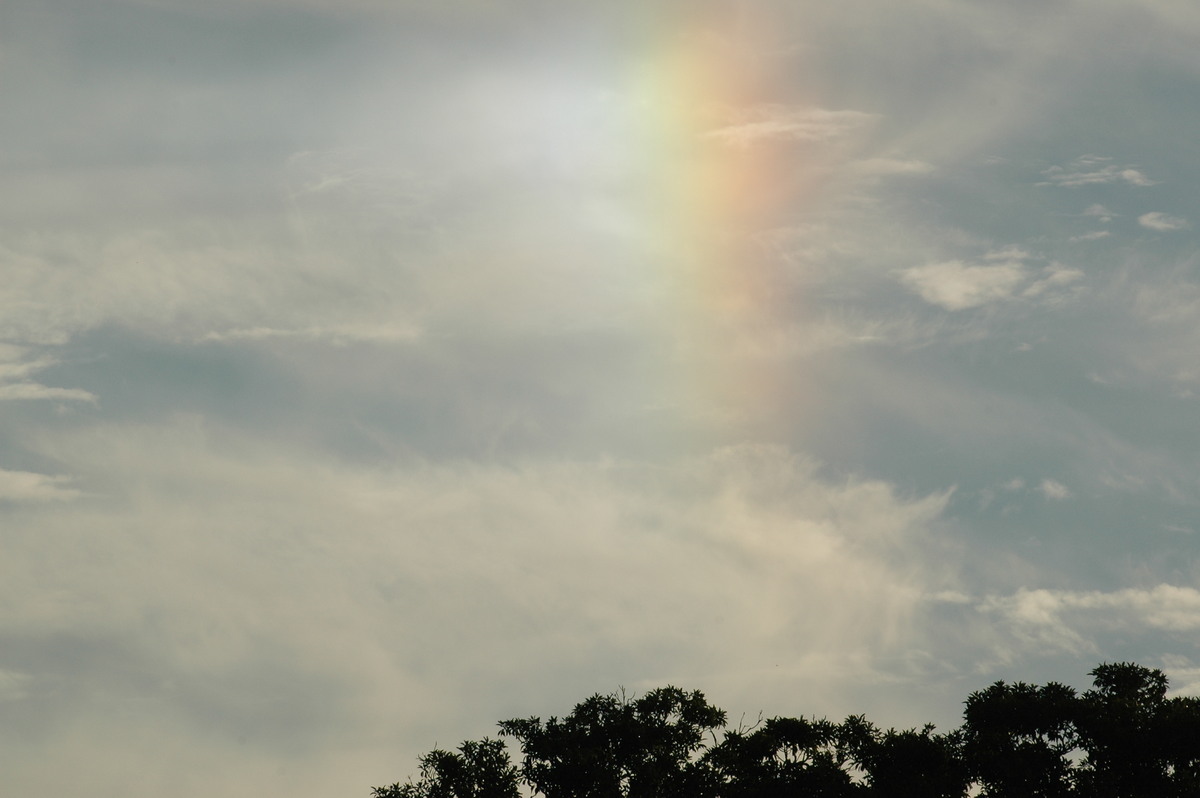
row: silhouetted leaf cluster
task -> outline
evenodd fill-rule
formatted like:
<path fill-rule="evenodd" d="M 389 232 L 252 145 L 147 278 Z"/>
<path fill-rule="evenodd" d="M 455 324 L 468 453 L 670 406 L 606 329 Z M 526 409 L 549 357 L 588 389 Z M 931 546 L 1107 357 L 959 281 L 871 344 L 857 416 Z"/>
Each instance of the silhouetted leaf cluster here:
<path fill-rule="evenodd" d="M 622 693 L 590 696 L 564 718 L 523 718 L 500 722 L 500 738 L 465 742 L 454 752 L 435 750 L 421 758 L 418 780 L 374 789 L 374 798 L 514 798 L 529 794 L 546 798 L 875 798 L 962 798 L 969 794 L 987 798 L 1197 798 L 1200 794 L 1200 698 L 1167 696 L 1168 682 L 1163 672 L 1130 663 L 1110 663 L 1092 670 L 1093 687 L 1081 694 L 1063 684 L 996 683 L 967 697 L 962 727 L 943 735 L 932 727 L 882 730 L 858 715 L 838 723 L 824 719 L 773 717 L 744 728 L 726 729 L 726 712 L 709 704 L 702 693 L 667 686 L 633 699 Z M 514 740 L 521 750 L 521 762 L 513 764 L 504 739 Z"/>

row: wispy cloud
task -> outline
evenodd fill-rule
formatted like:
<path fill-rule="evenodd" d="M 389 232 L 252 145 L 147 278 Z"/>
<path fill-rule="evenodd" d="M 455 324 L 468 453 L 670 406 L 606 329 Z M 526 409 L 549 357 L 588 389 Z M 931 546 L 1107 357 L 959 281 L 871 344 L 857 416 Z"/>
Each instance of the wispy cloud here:
<path fill-rule="evenodd" d="M 1027 278 L 1027 272 L 1021 264 L 1013 262 L 995 265 L 969 265 L 960 261 L 947 261 L 903 270 L 899 274 L 902 282 L 926 301 L 951 311 L 963 310 L 1010 298 L 1018 287 Z"/>
<path fill-rule="evenodd" d="M 211 332 L 203 336 L 200 340 L 222 342 L 251 341 L 273 339 L 297 339 L 307 341 L 325 341 L 338 345 L 354 342 L 412 342 L 421 338 L 421 330 L 414 326 L 356 326 L 348 324 L 329 327 L 276 328 L 268 327 L 239 328 L 218 332 Z"/>
<path fill-rule="evenodd" d="M 733 146 L 748 147 L 760 142 L 775 140 L 790 140 L 804 142 L 822 142 L 840 138 L 869 124 L 877 119 L 875 115 L 853 110 L 831 110 L 819 108 L 793 108 L 777 105 L 765 105 L 749 108 L 739 113 L 739 119 L 731 124 L 708 131 L 705 136 Z"/>
<path fill-rule="evenodd" d="M 878 177 L 908 175 L 924 175 L 933 172 L 935 167 L 928 162 L 914 159 L 903 159 L 884 157 L 876 157 L 852 162 L 846 167 L 849 171 L 865 176 Z"/>
<path fill-rule="evenodd" d="M 507 712 L 553 713 L 594 689 L 674 683 L 703 687 L 733 710 L 881 714 L 885 724 L 958 717 L 960 692 L 929 672 L 972 674 L 993 639 L 1016 653 L 1002 678 L 1039 677 L 1046 656 L 1129 656 L 1194 644 L 1200 625 L 1187 581 L 1200 435 L 1187 421 L 1200 389 L 1200 285 L 1176 246 L 1190 209 L 1153 183 L 1195 173 L 1185 101 L 1200 11 L 1153 12 L 1170 0 L 1139 0 L 1146 14 L 1072 0 L 1086 15 L 1023 4 L 886 3 L 786 2 L 653 3 L 651 36 L 631 4 L 448 1 L 215 0 L 200 18 L 187 0 L 56 5 L 39 0 L 0 0 L 18 9 L 0 29 L 9 114 L 0 115 L 0 342 L 0 483 L 0 647 L 16 653 L 0 672 L 7 792 L 143 795 L 344 794 L 399 777 L 429 745 L 484 733 Z M 1072 160 L 1085 124 L 1122 148 Z M 1132 60 L 1104 45 L 1122 28 L 1155 48 Z M 722 74 L 685 88 L 678 80 L 679 54 Z"/>
<path fill-rule="evenodd" d="M 97 396 L 83 389 L 51 387 L 31 382 L 23 382 L 0 385 L 0 401 L 13 400 L 61 400 L 91 402 L 97 402 Z"/>
<path fill-rule="evenodd" d="M 960 311 L 1018 297 L 1052 303 L 1061 302 L 1065 295 L 1060 290 L 1082 279 L 1085 274 L 1080 270 L 1054 262 L 1037 271 L 1025 264 L 1035 256 L 1016 245 L 986 252 L 976 264 L 959 260 L 934 263 L 895 272 L 904 285 L 930 303 L 951 311 Z"/>
<path fill-rule="evenodd" d="M 1030 252 L 1020 247 L 1011 245 L 1001 249 L 988 251 L 983 257 L 984 261 L 1002 261 L 1009 262 L 1026 260 L 1032 257 Z"/>
<path fill-rule="evenodd" d="M 1139 216 L 1138 221 L 1141 226 L 1152 230 L 1164 232 L 1176 231 L 1189 228 L 1190 224 L 1187 220 L 1160 212 L 1151 212 Z"/>
<path fill-rule="evenodd" d="M 33 677 L 29 674 L 15 671 L 0 670 L 0 703 L 19 700 L 27 696 L 27 686 Z"/>
<path fill-rule="evenodd" d="M 97 397 L 88 391 L 72 388 L 50 387 L 28 379 L 32 375 L 59 364 L 56 359 L 48 357 L 37 357 L 29 358 L 25 348 L 8 345 L 0 349 L 0 401 L 11 400 L 59 400 L 97 402 Z"/>
<path fill-rule="evenodd" d="M 1053 263 L 1043 269 L 1039 277 L 1022 292 L 1022 296 L 1029 297 L 1039 297 L 1052 289 L 1065 287 L 1080 280 L 1084 277 L 1084 273 L 1081 269 L 1067 267 L 1057 263 Z"/>
<path fill-rule="evenodd" d="M 48 504 L 36 519 L 6 519 L 6 548 L 0 567 L 0 624 L 23 635 L 33 711 L 47 708 L 52 684 L 69 681 L 80 700 L 69 729 L 101 720 L 110 697 L 152 696 L 152 715 L 129 721 L 134 728 L 238 730 L 250 739 L 238 756 L 297 750 L 295 767 L 331 767 L 339 735 L 367 729 L 378 739 L 379 761 L 393 761 L 395 748 L 428 746 L 427 734 L 463 734 L 454 721 L 504 712 L 513 690 L 538 704 L 533 683 L 553 684 L 554 700 L 570 700 L 569 684 L 680 678 L 761 706 L 782 684 L 822 684 L 827 700 L 909 645 L 923 595 L 947 588 L 944 559 L 927 569 L 925 552 L 949 496 L 903 496 L 884 481 L 823 478 L 816 464 L 777 446 L 735 446 L 656 465 L 624 461 L 527 461 L 499 466 L 467 462 L 359 469 L 210 430 L 194 418 L 164 426 L 123 426 L 44 438 L 46 447 L 109 499 L 99 512 L 70 503 Z M 61 497 L 61 482 L 11 474 L 12 491 Z M 176 769 L 189 756 L 157 746 L 152 768 Z M 103 659 L 62 656 L 76 638 L 107 652 Z M 463 693 L 483 672 L 496 693 Z M 95 758 L 75 753 L 72 761 L 89 769 Z M 51 739 L 70 733 L 51 726 Z"/>
<path fill-rule="evenodd" d="M 1200 350 L 1200 285 L 1185 272 L 1177 272 L 1173 275 L 1148 277 L 1130 274 L 1125 279 L 1130 295 L 1131 328 L 1125 347 L 1127 366 L 1132 372 L 1174 385 L 1179 396 L 1192 396 L 1200 387 L 1200 373 L 1195 354 Z"/>
<path fill-rule="evenodd" d="M 82 495 L 81 491 L 69 486 L 72 481 L 66 476 L 53 476 L 31 472 L 4 470 L 0 468 L 0 501 L 29 502 L 70 501 Z"/>
<path fill-rule="evenodd" d="M 1051 500 L 1064 500 L 1070 498 L 1072 494 L 1070 490 L 1063 484 L 1055 480 L 1047 478 L 1042 481 L 1039 486 L 1039 490 L 1046 499 Z"/>
<path fill-rule="evenodd" d="M 1131 165 L 1119 165 L 1111 163 L 1111 158 L 1092 155 L 1086 155 L 1076 159 L 1066 166 L 1052 166 L 1041 173 L 1048 179 L 1038 185 L 1052 185 L 1073 188 L 1082 186 L 1122 182 L 1141 187 L 1153 185 L 1157 182 L 1149 179 L 1143 172 Z"/>
<path fill-rule="evenodd" d="M 1079 653 L 1097 650 L 1097 636 L 1106 631 L 1116 630 L 1129 633 L 1153 629 L 1175 634 L 1191 634 L 1200 629 L 1200 591 L 1193 588 L 1162 584 L 1152 588 L 1132 588 L 1109 592 L 1036 589 L 1023 589 L 1009 596 L 991 596 L 979 604 L 980 612 L 997 618 L 1021 639 L 1027 642 Z"/>
<path fill-rule="evenodd" d="M 1101 204 L 1093 204 L 1083 211 L 1082 216 L 1087 217 L 1093 217 L 1106 224 L 1118 216 Z"/>

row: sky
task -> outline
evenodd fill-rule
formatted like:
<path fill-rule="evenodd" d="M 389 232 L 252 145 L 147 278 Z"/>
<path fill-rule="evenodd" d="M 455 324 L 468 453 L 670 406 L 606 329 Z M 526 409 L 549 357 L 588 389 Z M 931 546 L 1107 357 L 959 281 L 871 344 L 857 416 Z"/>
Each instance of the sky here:
<path fill-rule="evenodd" d="M 93 796 L 359 796 L 415 773 L 420 752 L 491 734 L 505 717 L 562 715 L 593 692 L 699 689 L 732 716 L 864 714 L 882 726 L 958 725 L 963 698 L 997 680 L 1088 684 L 1087 671 L 1106 660 L 1163 668 L 1178 693 L 1200 694 L 1200 203 L 1200 6 L 1185 0 L 806 0 L 440 0 L 4 0 L 0 23 L 0 792 L 44 796 L 87 787 Z"/>

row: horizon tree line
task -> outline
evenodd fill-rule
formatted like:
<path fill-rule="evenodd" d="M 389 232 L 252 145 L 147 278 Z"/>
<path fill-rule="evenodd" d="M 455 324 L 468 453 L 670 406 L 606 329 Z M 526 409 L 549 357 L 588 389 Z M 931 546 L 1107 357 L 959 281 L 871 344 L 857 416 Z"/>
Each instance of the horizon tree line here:
<path fill-rule="evenodd" d="M 931 724 L 909 729 L 881 729 L 859 714 L 837 722 L 823 718 L 761 717 L 754 725 L 729 728 L 725 711 L 710 704 L 701 691 L 665 686 L 633 698 L 622 692 L 589 696 L 564 717 L 510 719 L 499 722 L 499 737 L 464 742 L 454 751 L 436 749 L 420 757 L 418 778 L 373 789 L 374 798 L 746 798 L 966 798 L 1200 798 L 1200 697 L 1168 696 L 1169 681 L 1163 671 L 1123 662 L 1101 664 L 1091 671 L 1092 687 L 1082 693 L 1057 681 L 1039 685 L 999 681 L 966 697 L 962 726 L 942 734 Z M 521 756 L 514 761 L 507 742 L 515 743 Z"/>

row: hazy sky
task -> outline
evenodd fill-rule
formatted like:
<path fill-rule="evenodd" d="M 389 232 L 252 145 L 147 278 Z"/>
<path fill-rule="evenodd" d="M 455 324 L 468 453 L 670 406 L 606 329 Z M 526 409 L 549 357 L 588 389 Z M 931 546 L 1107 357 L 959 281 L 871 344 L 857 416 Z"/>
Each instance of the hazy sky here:
<path fill-rule="evenodd" d="M 673 685 L 701 689 L 733 715 L 864 713 L 883 725 L 957 724 L 963 697 L 997 679 L 1084 683 L 1102 659 L 1163 667 L 1179 690 L 1200 692 L 1200 283 L 1199 232 L 1200 6 L 1188 0 L 829 0 L 787 1 L 3 0 L 0 12 L 0 791 L 10 795 L 199 796 L 355 796 L 413 773 L 419 752 L 491 733 L 502 717 L 561 714 L 590 693 Z"/>

